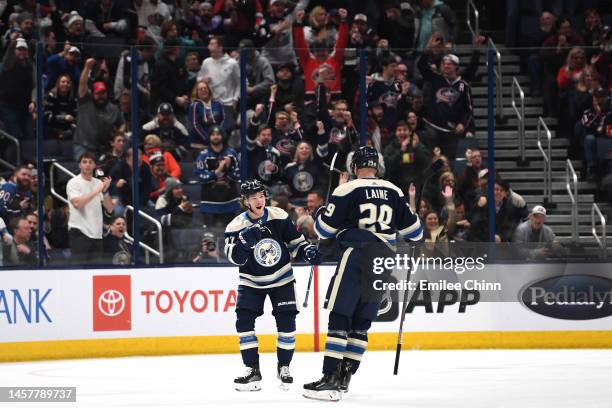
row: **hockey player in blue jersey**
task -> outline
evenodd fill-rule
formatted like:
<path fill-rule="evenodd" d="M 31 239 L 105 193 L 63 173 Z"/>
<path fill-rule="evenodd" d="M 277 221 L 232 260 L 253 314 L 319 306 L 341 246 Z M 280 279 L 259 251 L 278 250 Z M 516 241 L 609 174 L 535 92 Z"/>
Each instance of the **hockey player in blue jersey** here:
<path fill-rule="evenodd" d="M 354 153 L 351 164 L 356 179 L 338 186 L 331 195 L 327 208 L 323 207 L 315 223 L 315 230 L 322 239 L 335 238 L 339 249 L 340 259 L 326 295 L 325 308 L 330 311 L 323 367 L 323 377 L 318 381 L 304 385 L 303 395 L 308 398 L 336 401 L 341 399 L 341 393 L 347 391 L 351 377 L 357 370 L 367 345 L 367 332 L 377 315 L 383 293 L 379 292 L 372 297 L 364 296 L 362 283 L 372 275 L 372 264 L 368 262 L 372 246 L 381 256 L 394 256 L 397 233 L 405 240 L 421 241 L 423 229 L 418 218 L 409 208 L 406 198 L 400 189 L 388 181 L 377 179 L 378 153 L 373 147 L 362 146 Z"/>
<path fill-rule="evenodd" d="M 281 382 L 281 388 L 286 390 L 293 381 L 289 368 L 295 346 L 296 316 L 298 312 L 295 291 L 295 278 L 292 271 L 291 258 L 304 260 L 312 264 L 319 263 L 320 255 L 316 246 L 310 244 L 298 231 L 287 213 L 279 208 L 266 206 L 266 192 L 265 187 L 258 179 L 241 183 L 241 195 L 242 205 L 248 210 L 235 217 L 228 225 L 225 232 L 225 253 L 230 261 L 239 266 L 239 281 L 236 311 L 237 316 L 236 327 L 238 334 L 242 359 L 247 368 L 245 374 L 234 380 L 235 389 L 239 391 L 260 391 L 261 374 L 259 366 L 258 341 L 255 332 L 255 319 L 263 314 L 264 301 L 268 295 L 271 301 L 278 331 L 277 344 L 277 354 L 278 360 L 277 375 Z"/>

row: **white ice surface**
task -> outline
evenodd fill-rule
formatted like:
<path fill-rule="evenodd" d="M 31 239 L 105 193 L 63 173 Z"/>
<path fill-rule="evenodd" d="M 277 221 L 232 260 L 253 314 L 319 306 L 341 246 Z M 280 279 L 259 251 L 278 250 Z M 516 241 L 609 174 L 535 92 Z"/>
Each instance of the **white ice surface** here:
<path fill-rule="evenodd" d="M 565 408 L 612 408 L 612 350 L 472 350 L 468 351 L 403 351 L 399 376 L 392 376 L 394 352 L 367 352 L 363 364 L 352 382 L 350 391 L 337 406 L 349 407 L 472 408 Z M 1 407 L 169 407 L 278 408 L 329 406 L 335 403 L 306 400 L 300 394 L 302 383 L 319 379 L 323 354 L 296 353 L 292 366 L 296 383 L 289 392 L 280 391 L 276 378 L 276 354 L 262 354 L 261 359 L 263 379 L 261 392 L 239 393 L 232 389 L 232 378 L 243 371 L 239 355 L 212 355 L 76 360 L 0 364 L 0 386 L 77 386 L 77 404 L 0 403 Z"/>

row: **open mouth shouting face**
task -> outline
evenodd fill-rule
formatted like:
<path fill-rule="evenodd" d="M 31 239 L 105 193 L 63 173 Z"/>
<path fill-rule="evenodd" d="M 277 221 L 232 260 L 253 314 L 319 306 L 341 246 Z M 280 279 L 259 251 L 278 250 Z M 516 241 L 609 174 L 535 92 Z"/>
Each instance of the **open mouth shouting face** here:
<path fill-rule="evenodd" d="M 265 195 L 262 191 L 257 193 L 249 196 L 247 200 L 249 211 L 254 218 L 259 218 L 263 215 L 265 207 L 265 203 L 266 199 Z"/>

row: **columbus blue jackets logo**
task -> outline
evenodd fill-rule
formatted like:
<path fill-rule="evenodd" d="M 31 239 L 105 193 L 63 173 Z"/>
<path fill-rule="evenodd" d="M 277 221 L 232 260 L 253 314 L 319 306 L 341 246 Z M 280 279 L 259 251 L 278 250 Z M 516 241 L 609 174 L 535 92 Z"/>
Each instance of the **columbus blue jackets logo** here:
<path fill-rule="evenodd" d="M 271 267 L 275 265 L 280 261 L 282 252 L 280 245 L 276 240 L 269 238 L 264 238 L 255 245 L 254 251 L 254 255 L 256 262 L 260 265 L 264 267 Z"/>
<path fill-rule="evenodd" d="M 436 99 L 437 103 L 445 103 L 451 106 L 455 104 L 459 98 L 460 94 L 457 90 L 452 87 L 440 88 L 436 93 Z"/>
<path fill-rule="evenodd" d="M 298 171 L 293 178 L 293 185 L 296 190 L 302 192 L 306 192 L 311 190 L 314 184 L 314 180 L 312 175 L 305 171 Z"/>

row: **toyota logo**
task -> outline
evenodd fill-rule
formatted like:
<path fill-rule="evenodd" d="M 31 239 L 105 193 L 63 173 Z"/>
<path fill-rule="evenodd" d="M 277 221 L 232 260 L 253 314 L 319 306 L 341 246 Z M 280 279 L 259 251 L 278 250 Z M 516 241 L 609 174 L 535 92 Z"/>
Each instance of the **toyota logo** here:
<path fill-rule="evenodd" d="M 122 293 L 112 289 L 104 292 L 99 296 L 98 301 L 98 307 L 101 313 L 108 317 L 113 317 L 121 314 L 125 307 L 125 299 Z"/>

